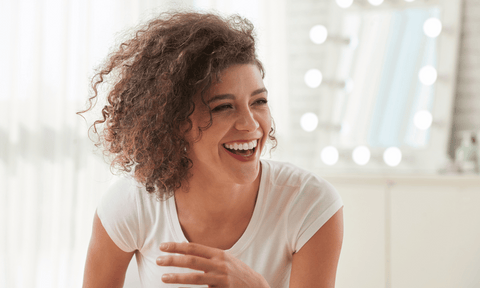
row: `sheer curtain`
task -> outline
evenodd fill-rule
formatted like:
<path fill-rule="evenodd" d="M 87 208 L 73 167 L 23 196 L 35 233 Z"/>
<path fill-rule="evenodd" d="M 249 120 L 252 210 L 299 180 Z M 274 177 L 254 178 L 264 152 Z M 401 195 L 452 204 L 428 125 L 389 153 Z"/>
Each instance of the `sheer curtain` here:
<path fill-rule="evenodd" d="M 0 287 L 17 288 L 46 287 L 50 288 L 81 287 L 86 252 L 91 232 L 92 219 L 99 198 L 112 177 L 102 158 L 92 152 L 94 148 L 86 135 L 87 123 L 74 113 L 85 107 L 85 100 L 88 94 L 88 82 L 100 60 L 105 56 L 121 31 L 167 6 L 162 1 L 120 0 L 9 0 L 0 2 L 1 43 L 0 48 L 0 219 Z"/>
<path fill-rule="evenodd" d="M 84 108 L 89 91 L 89 80 L 97 67 L 125 30 L 165 9 L 186 7 L 213 8 L 229 13 L 248 11 L 243 9 L 254 2 L 258 10 L 244 16 L 255 17 L 258 25 L 264 27 L 260 34 L 271 37 L 262 42 L 261 55 L 266 55 L 267 70 L 273 73 L 267 80 L 279 75 L 278 63 L 268 67 L 281 52 L 266 51 L 280 33 L 267 34 L 267 27 L 278 26 L 275 16 L 263 17 L 258 14 L 264 11 L 278 11 L 278 0 L 252 1 L 241 6 L 232 1 L 103 0 L 9 0 L 0 2 L 0 88 L 0 287 L 17 288 L 62 287 L 81 287 L 84 266 L 94 212 L 101 194 L 110 183 L 112 176 L 107 165 L 87 137 L 87 129 L 92 121 L 87 117 L 87 122 L 74 113 Z M 283 90 L 280 85 L 272 90 L 278 92 L 274 107 L 280 107 Z M 283 78 L 277 77 L 277 82 L 286 83 Z"/>

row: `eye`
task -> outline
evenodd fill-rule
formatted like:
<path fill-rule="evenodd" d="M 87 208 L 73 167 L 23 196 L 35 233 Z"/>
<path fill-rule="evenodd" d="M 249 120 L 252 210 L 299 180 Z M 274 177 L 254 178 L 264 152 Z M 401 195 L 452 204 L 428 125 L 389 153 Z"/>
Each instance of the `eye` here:
<path fill-rule="evenodd" d="M 232 108 L 232 105 L 230 104 L 224 104 L 217 106 L 210 111 L 214 112 L 219 112 Z"/>
<path fill-rule="evenodd" d="M 254 102 L 254 104 L 260 105 L 264 105 L 268 103 L 268 100 L 264 98 L 261 98 Z"/>

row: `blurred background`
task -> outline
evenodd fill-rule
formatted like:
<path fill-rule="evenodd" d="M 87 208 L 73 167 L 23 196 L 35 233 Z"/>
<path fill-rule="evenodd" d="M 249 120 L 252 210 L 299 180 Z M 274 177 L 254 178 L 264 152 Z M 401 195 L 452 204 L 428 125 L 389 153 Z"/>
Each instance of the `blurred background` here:
<path fill-rule="evenodd" d="M 480 2 L 475 0 L 185 0 L 1 0 L 0 9 L 0 288 L 81 287 L 85 260 L 94 213 L 99 199 L 114 177 L 101 154 L 88 138 L 87 129 L 98 114 L 88 114 L 85 120 L 74 113 L 84 108 L 90 91 L 89 81 L 104 58 L 143 22 L 166 10 L 173 9 L 214 10 L 222 14 L 236 13 L 251 19 L 257 30 L 259 56 L 266 68 L 266 84 L 279 142 L 278 149 L 263 157 L 292 163 L 315 172 L 335 185 L 345 203 L 345 238 L 337 276 L 337 287 L 436 287 L 480 287 L 480 145 Z M 140 287 L 134 258 L 128 270 L 125 287 Z"/>

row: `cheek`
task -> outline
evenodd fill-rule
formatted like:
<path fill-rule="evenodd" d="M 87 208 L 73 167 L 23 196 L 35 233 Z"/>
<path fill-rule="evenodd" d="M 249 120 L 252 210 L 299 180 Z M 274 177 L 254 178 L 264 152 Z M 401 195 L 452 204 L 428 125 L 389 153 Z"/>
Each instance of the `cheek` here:
<path fill-rule="evenodd" d="M 191 142 L 195 148 L 196 153 L 200 153 L 204 155 L 212 153 L 216 153 L 216 147 L 218 147 L 221 137 L 221 135 L 225 134 L 223 130 L 218 127 L 220 125 L 215 125 L 215 120 L 211 126 L 207 129 L 200 132 L 197 127 L 197 133 L 195 133 L 196 138 L 196 142 Z"/>
<path fill-rule="evenodd" d="M 271 129 L 272 125 L 272 118 L 270 112 L 270 111 L 267 107 L 267 111 L 262 115 L 262 120 L 264 128 L 264 133 L 268 135 Z"/>

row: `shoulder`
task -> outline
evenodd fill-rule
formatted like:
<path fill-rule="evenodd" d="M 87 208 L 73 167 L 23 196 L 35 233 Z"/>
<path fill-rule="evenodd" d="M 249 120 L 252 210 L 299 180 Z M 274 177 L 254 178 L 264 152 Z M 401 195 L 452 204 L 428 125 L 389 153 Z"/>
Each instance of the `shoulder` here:
<path fill-rule="evenodd" d="M 153 195 L 146 192 L 145 188 L 131 177 L 123 177 L 116 177 L 116 178 L 102 196 L 97 208 L 97 214 L 104 228 L 110 237 L 118 247 L 124 251 L 131 251 L 139 249 L 143 246 L 145 239 L 146 232 L 154 225 L 158 203 Z"/>
<path fill-rule="evenodd" d="M 266 170 L 264 174 L 268 180 L 269 199 L 275 203 L 280 204 L 290 215 L 299 213 L 302 214 L 310 210 L 315 212 L 316 214 L 321 213 L 327 210 L 338 208 L 344 204 L 340 195 L 334 187 L 329 182 L 309 171 L 301 168 L 289 163 L 267 160 L 262 160 L 262 163 Z"/>
<path fill-rule="evenodd" d="M 136 203 L 138 197 L 141 192 L 141 187 L 133 178 L 125 176 L 120 176 L 114 178 L 106 191 L 102 195 L 100 205 L 106 205 L 112 208 L 114 207 L 123 206 L 128 203 L 132 204 Z"/>
<path fill-rule="evenodd" d="M 158 203 L 154 195 L 147 192 L 144 186 L 139 183 L 132 177 L 125 176 L 121 176 L 114 179 L 107 190 L 102 194 L 100 202 L 98 203 L 97 210 L 98 215 L 101 220 L 120 221 L 129 219 L 129 222 L 136 222 L 143 221 L 144 214 L 154 209 Z"/>
<path fill-rule="evenodd" d="M 109 201 L 118 202 L 125 201 L 129 201 L 129 202 L 133 200 L 143 202 L 150 202 L 155 203 L 157 199 L 155 194 L 148 193 L 143 185 L 137 181 L 136 181 L 134 177 L 127 175 L 121 175 L 123 176 L 118 176 L 113 179 L 107 190 L 103 193 L 102 198 L 103 199 L 107 198 Z"/>
<path fill-rule="evenodd" d="M 285 183 L 289 183 L 290 180 L 294 182 L 305 175 L 311 173 L 293 164 L 287 162 L 283 162 L 271 160 L 262 159 L 262 168 L 265 168 L 271 176 L 275 182 L 282 181 Z"/>
<path fill-rule="evenodd" d="M 262 160 L 263 167 L 267 170 L 268 179 L 274 186 L 286 186 L 294 188 L 298 188 L 299 191 L 323 191 L 327 193 L 336 193 L 336 189 L 327 181 L 312 172 L 290 163 L 268 160 Z"/>
<path fill-rule="evenodd" d="M 297 252 L 344 204 L 338 192 L 329 182 L 309 171 L 292 164 L 268 160 L 262 160 L 262 164 L 265 169 L 265 175 L 270 183 L 267 200 L 270 205 L 274 205 L 276 209 L 282 211 L 286 225 L 286 232 L 291 253 Z"/>

